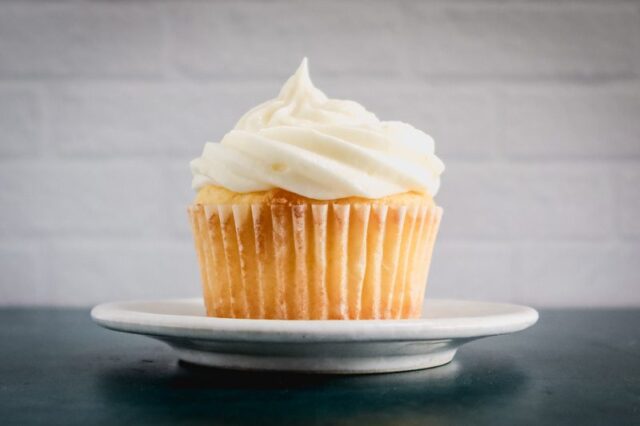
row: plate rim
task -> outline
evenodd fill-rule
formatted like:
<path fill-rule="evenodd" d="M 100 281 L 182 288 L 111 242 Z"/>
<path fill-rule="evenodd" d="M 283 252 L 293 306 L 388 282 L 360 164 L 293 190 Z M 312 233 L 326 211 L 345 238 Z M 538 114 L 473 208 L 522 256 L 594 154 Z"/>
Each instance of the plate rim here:
<path fill-rule="evenodd" d="M 452 339 L 471 339 L 520 331 L 534 325 L 539 317 L 538 311 L 528 306 L 507 303 L 457 299 L 427 299 L 425 304 L 446 303 L 493 305 L 497 308 L 507 308 L 508 312 L 460 318 L 430 318 L 394 320 L 282 320 L 220 318 L 201 316 L 164 314 L 137 311 L 131 307 L 139 304 L 168 303 L 202 303 L 202 298 L 169 298 L 110 302 L 97 305 L 91 311 L 91 317 L 98 325 L 112 330 L 164 338 L 184 338 L 236 342 L 240 341 L 255 342 L 306 343 L 396 341 L 410 341 Z"/>

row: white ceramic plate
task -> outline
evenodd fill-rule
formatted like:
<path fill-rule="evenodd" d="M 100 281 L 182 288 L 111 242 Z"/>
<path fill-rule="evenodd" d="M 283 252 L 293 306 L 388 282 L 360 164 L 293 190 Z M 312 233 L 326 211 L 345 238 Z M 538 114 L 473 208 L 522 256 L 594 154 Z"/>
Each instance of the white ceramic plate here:
<path fill-rule="evenodd" d="M 520 331 L 533 325 L 538 319 L 537 311 L 528 307 L 509 304 L 454 300 L 428 300 L 425 304 L 423 318 L 414 320 L 369 320 L 347 321 L 328 320 L 304 321 L 234 319 L 205 317 L 202 299 L 173 299 L 167 300 L 121 302 L 103 304 L 95 307 L 91 313 L 93 319 L 102 326 L 113 330 L 146 335 L 167 343 L 176 351 L 179 358 L 190 363 L 224 368 L 350 374 L 403 371 L 434 367 L 450 362 L 461 345 L 477 338 Z"/>

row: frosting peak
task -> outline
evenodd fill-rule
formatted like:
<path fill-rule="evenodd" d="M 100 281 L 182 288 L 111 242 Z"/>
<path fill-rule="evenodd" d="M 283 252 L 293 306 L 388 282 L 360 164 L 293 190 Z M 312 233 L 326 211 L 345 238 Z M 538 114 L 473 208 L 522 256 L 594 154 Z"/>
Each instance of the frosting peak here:
<path fill-rule="evenodd" d="M 234 130 L 258 131 L 261 129 L 282 126 L 311 126 L 321 124 L 347 124 L 351 125 L 368 124 L 378 122 L 377 117 L 355 102 L 340 100 L 331 100 L 320 90 L 313 85 L 309 73 L 307 58 L 304 58 L 301 64 L 293 76 L 289 78 L 281 90 L 277 98 L 257 106 L 244 115 L 235 126 Z"/>
<path fill-rule="evenodd" d="M 280 99 L 286 100 L 294 103 L 296 99 L 303 99 L 306 95 L 311 99 L 315 98 L 319 101 L 322 102 L 327 100 L 326 95 L 314 86 L 310 77 L 307 58 L 305 57 L 296 71 L 293 76 L 289 78 L 281 90 L 279 96 Z"/>
<path fill-rule="evenodd" d="M 226 134 L 220 143 L 207 143 L 201 157 L 191 161 L 194 189 L 209 184 L 220 186 L 236 192 L 249 192 L 280 188 L 314 199 L 335 199 L 353 196 L 377 198 L 408 191 L 426 192 L 435 195 L 444 166 L 434 153 L 434 143 L 431 137 L 405 123 L 380 121 L 375 115 L 354 101 L 330 99 L 312 84 L 306 57 L 293 76 L 288 79 L 277 97 L 250 110 L 238 122 L 233 130 Z"/>

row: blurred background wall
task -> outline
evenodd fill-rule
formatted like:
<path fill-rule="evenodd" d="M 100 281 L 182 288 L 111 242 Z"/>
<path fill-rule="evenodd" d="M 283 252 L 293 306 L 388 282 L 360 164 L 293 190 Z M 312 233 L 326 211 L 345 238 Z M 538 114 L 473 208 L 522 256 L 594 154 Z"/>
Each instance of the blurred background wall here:
<path fill-rule="evenodd" d="M 192 197 L 188 161 L 199 155 L 205 141 L 218 141 L 247 109 L 274 96 L 305 55 L 309 57 L 313 81 L 331 97 L 356 99 L 383 119 L 405 120 L 435 137 L 437 151 L 447 166 L 438 200 L 446 212 L 427 294 L 431 297 L 458 297 L 520 302 L 543 306 L 640 306 L 640 4 L 626 1 L 486 1 L 425 2 L 325 1 L 320 2 L 0 1 L 0 304 L 85 305 L 115 299 L 199 295 L 199 277 L 185 210 Z"/>

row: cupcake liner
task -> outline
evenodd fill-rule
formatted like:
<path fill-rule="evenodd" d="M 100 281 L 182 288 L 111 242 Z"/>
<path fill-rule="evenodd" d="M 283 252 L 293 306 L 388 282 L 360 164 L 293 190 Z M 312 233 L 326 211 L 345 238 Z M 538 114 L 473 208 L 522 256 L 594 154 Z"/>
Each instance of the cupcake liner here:
<path fill-rule="evenodd" d="M 189 211 L 200 268 L 206 309 L 209 316 L 238 318 L 290 319 L 388 319 L 420 317 L 431 255 L 443 209 L 431 203 L 403 205 L 376 203 L 360 203 L 346 204 L 329 202 L 322 204 L 246 204 L 192 205 Z"/>

